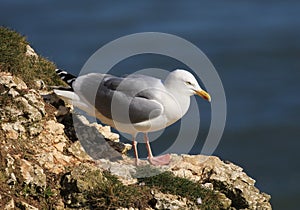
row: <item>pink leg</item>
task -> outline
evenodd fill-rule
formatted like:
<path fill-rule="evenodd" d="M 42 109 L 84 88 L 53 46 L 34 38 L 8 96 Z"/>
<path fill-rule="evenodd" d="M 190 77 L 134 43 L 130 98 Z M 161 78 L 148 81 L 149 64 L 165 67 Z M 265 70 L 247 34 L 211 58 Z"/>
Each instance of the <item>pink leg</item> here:
<path fill-rule="evenodd" d="M 138 156 L 137 143 L 135 140 L 135 139 L 134 135 L 133 138 L 132 145 L 134 149 L 135 161 L 135 165 L 138 166 L 139 162 Z"/>
<path fill-rule="evenodd" d="M 170 162 L 171 157 L 170 154 L 166 154 L 161 156 L 153 157 L 150 145 L 149 140 L 147 133 L 144 133 L 144 137 L 148 153 L 148 158 L 149 162 L 153 165 L 168 165 Z"/>

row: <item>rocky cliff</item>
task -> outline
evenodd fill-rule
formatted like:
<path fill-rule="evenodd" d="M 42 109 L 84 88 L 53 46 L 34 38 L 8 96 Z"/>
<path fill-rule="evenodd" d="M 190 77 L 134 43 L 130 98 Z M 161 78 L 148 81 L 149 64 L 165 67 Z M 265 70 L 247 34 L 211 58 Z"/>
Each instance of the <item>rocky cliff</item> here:
<path fill-rule="evenodd" d="M 145 162 L 138 167 L 134 166 L 132 160 L 125 154 L 131 147 L 118 141 L 119 135 L 111 132 L 109 127 L 90 122 L 79 113 L 72 116 L 73 107 L 66 104 L 55 96 L 49 87 L 55 79 L 53 64 L 39 63 L 41 59 L 24 41 L 19 39 L 23 47 L 18 52 L 23 64 L 27 62 L 33 63 L 22 70 L 22 65 L 15 65 L 13 58 L 3 56 L 0 60 L 0 193 L 0 207 L 4 209 L 271 209 L 270 196 L 261 192 L 254 186 L 255 181 L 244 172 L 242 168 L 213 156 L 209 157 L 200 155 L 172 155 L 172 161 L 169 166 L 161 167 L 152 167 Z M 8 34 L 16 34 L 8 30 L 1 28 L 0 45 L 1 54 L 13 49 L 10 39 L 6 39 Z M 75 133 L 74 122 L 77 128 L 82 128 L 80 140 L 85 138 L 86 142 L 78 141 L 78 137 Z M 36 70 L 46 65 L 47 69 L 42 73 Z M 103 142 L 94 142 L 95 136 Z"/>

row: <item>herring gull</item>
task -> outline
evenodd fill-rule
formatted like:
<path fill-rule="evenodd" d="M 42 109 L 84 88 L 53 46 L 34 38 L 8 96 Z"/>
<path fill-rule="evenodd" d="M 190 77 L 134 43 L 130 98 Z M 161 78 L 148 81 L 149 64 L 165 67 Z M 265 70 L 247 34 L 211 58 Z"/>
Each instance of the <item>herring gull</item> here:
<path fill-rule="evenodd" d="M 188 109 L 190 105 L 190 96 L 194 95 L 198 95 L 210 102 L 211 98 L 209 94 L 201 88 L 194 76 L 190 72 L 180 69 L 175 70 L 169 73 L 164 82 L 157 78 L 139 74 L 133 74 L 123 77 L 119 77 L 108 74 L 92 73 L 76 77 L 60 69 L 56 69 L 56 73 L 71 87 L 69 90 L 63 90 L 55 89 L 54 92 L 61 98 L 70 102 L 75 106 L 98 118 L 103 123 L 113 127 L 119 131 L 132 135 L 132 143 L 134 150 L 135 158 L 137 166 L 139 162 L 136 137 L 139 132 L 143 133 L 148 153 L 148 160 L 153 165 L 165 165 L 169 164 L 171 158 L 169 154 L 154 157 L 152 153 L 147 133 L 163 129 L 181 119 Z"/>

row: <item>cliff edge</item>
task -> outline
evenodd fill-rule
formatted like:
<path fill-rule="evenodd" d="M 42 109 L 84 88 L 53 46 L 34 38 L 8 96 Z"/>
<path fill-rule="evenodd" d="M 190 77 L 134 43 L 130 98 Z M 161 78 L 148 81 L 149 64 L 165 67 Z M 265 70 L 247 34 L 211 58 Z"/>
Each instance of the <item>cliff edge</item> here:
<path fill-rule="evenodd" d="M 271 209 L 270 196 L 259 191 L 255 186 L 255 181 L 245 173 L 241 167 L 228 162 L 224 162 L 217 157 L 198 155 L 172 155 L 172 161 L 169 166 L 161 167 L 153 167 L 145 162 L 137 167 L 133 165 L 133 160 L 125 154 L 132 146 L 120 143 L 118 134 L 112 133 L 109 127 L 89 122 L 82 114 L 72 115 L 73 108 L 55 96 L 49 86 L 62 84 L 54 73 L 55 65 L 36 54 L 23 37 L 12 31 L 2 27 L 0 31 L 0 155 L 0 206 L 4 209 Z M 81 136 L 86 142 L 79 141 L 74 128 L 74 122 L 77 128 L 82 128 Z M 96 143 L 94 139 L 102 139 Z"/>

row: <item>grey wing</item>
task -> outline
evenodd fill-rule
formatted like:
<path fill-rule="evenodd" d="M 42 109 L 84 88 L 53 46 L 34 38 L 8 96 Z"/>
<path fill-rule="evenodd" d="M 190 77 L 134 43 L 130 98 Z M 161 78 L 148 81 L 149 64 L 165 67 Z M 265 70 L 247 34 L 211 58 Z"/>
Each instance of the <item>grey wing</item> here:
<path fill-rule="evenodd" d="M 153 86 L 162 88 L 163 86 L 160 80 L 151 77 L 151 78 L 142 75 L 138 76 L 122 78 L 109 75 L 92 73 L 94 74 L 85 75 L 78 78 L 75 83 L 75 92 L 85 99 L 90 104 L 96 108 L 101 114 L 108 118 L 121 123 L 137 123 L 158 117 L 163 111 L 163 107 L 157 100 L 157 91 L 153 90 Z"/>

